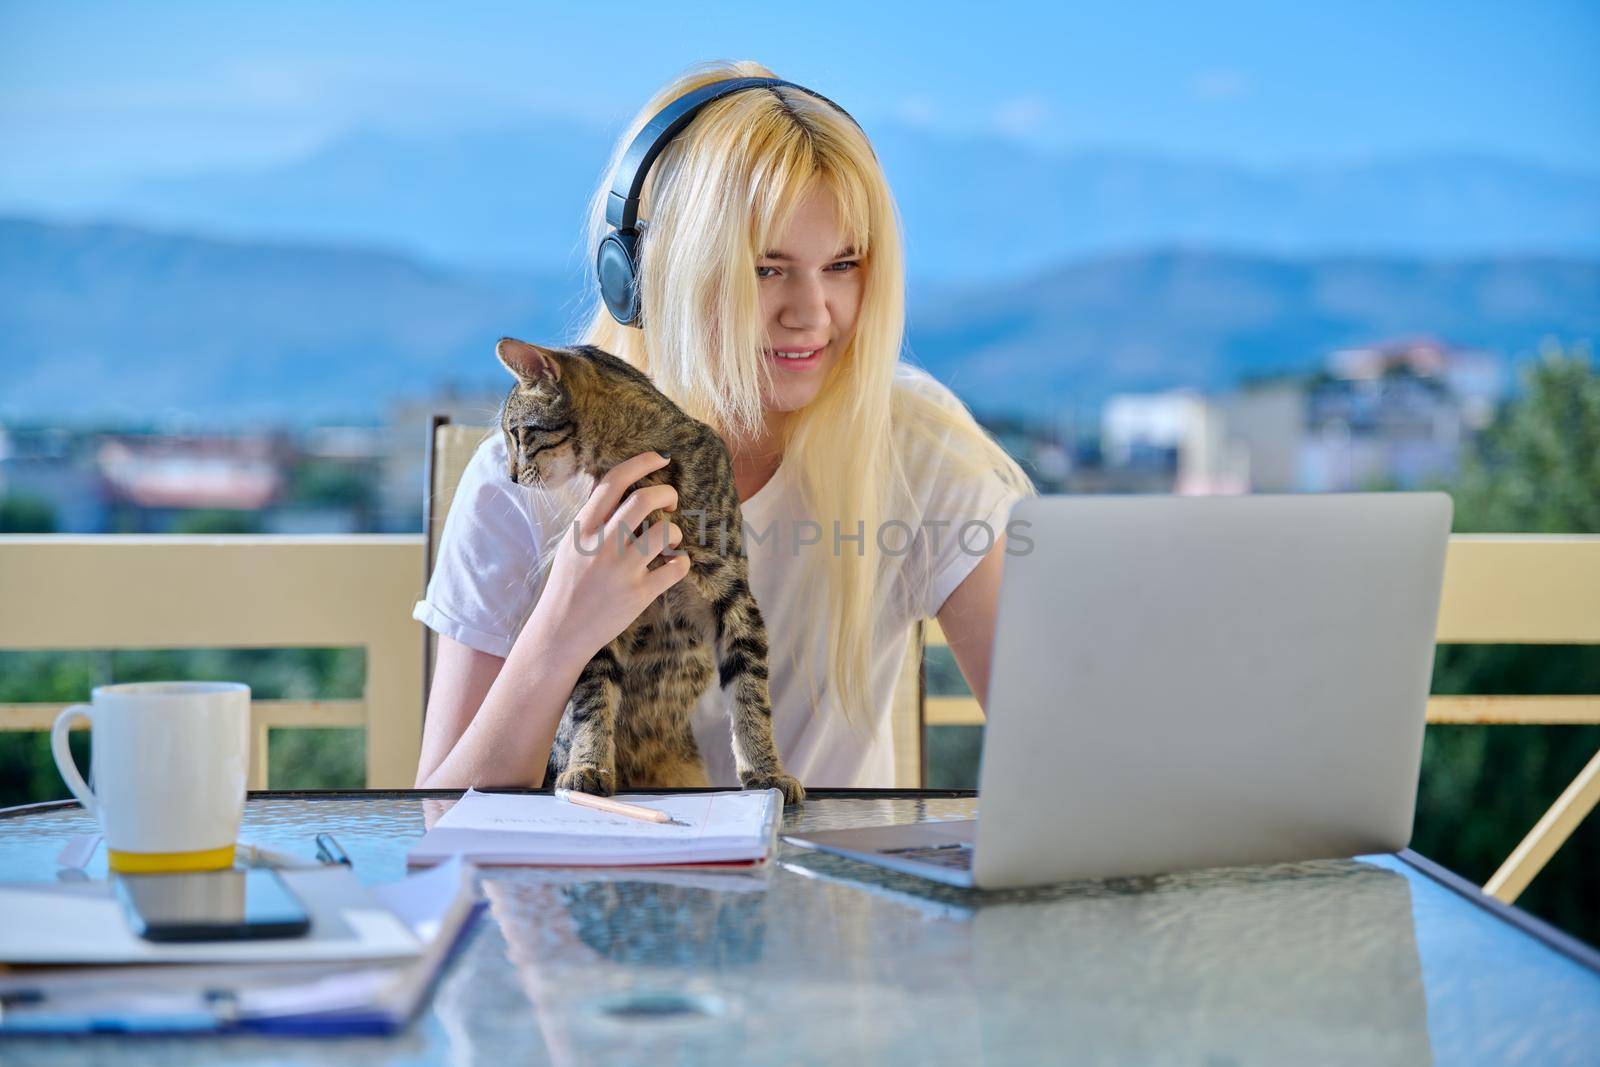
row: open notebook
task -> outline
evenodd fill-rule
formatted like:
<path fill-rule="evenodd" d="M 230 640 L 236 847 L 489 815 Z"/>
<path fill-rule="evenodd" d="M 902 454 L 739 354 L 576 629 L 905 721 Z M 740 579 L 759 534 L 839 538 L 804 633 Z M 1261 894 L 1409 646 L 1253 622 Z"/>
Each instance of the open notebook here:
<path fill-rule="evenodd" d="M 774 852 L 783 803 L 781 792 L 773 790 L 663 795 L 626 795 L 617 799 L 668 812 L 679 825 L 650 823 L 597 811 L 543 795 L 485 793 L 469 790 L 407 854 L 411 865 L 433 864 L 457 855 L 476 865 L 585 866 L 679 866 L 756 867 L 768 863 Z"/>

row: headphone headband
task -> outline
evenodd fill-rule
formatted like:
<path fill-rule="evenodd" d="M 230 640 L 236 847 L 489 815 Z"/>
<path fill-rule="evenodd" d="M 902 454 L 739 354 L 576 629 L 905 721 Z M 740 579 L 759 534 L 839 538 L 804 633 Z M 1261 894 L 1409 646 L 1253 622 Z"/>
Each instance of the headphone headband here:
<path fill-rule="evenodd" d="M 704 106 L 727 95 L 753 88 L 789 87 L 804 92 L 830 105 L 854 122 L 853 117 L 839 105 L 811 89 L 778 78 L 744 77 L 717 81 L 694 90 L 672 101 L 645 125 L 631 143 L 615 172 L 611 191 L 608 197 L 606 216 L 608 224 L 617 229 L 632 229 L 636 226 L 641 192 L 650 167 L 656 158 Z"/>

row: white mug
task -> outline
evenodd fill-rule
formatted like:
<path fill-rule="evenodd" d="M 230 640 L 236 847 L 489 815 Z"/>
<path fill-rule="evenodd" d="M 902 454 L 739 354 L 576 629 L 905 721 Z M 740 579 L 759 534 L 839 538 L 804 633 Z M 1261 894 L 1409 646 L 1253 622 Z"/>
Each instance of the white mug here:
<path fill-rule="evenodd" d="M 92 703 L 68 706 L 56 718 L 51 733 L 52 751 L 59 771 L 72 793 L 101 826 L 112 871 L 127 873 L 210 870 L 231 867 L 245 799 L 250 728 L 250 689 L 245 684 L 221 682 L 148 682 L 99 686 L 92 691 Z M 80 775 L 67 744 L 72 719 L 81 716 L 90 722 L 93 791 Z"/>

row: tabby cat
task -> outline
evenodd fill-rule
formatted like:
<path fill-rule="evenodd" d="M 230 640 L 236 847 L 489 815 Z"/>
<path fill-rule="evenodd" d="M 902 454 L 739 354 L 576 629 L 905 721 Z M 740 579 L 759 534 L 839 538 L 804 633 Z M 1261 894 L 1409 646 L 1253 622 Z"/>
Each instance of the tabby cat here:
<path fill-rule="evenodd" d="M 558 728 L 546 775 L 557 787 L 607 795 L 619 789 L 706 786 L 707 776 L 690 724 L 691 711 L 715 674 L 731 701 L 733 751 L 741 785 L 753 789 L 778 788 L 790 804 L 804 798 L 802 783 L 785 772 L 773 742 L 765 624 L 749 586 L 741 516 L 730 455 L 712 428 L 688 416 L 628 362 L 590 345 L 551 350 L 506 337 L 497 344 L 497 356 L 517 379 L 501 411 L 512 481 L 553 489 L 581 472 L 597 478 L 623 460 L 650 449 L 669 457 L 669 465 L 640 479 L 640 487 L 668 482 L 678 491 L 678 514 L 696 513 L 695 522 L 679 523 L 684 536 L 677 550 L 690 556 L 690 572 L 649 605 L 631 625 L 590 660 L 578 678 Z M 585 552 L 597 549 L 592 536 L 578 543 Z M 616 540 L 608 538 L 598 549 L 617 552 Z M 665 514 L 657 509 L 646 518 L 644 528 Z"/>

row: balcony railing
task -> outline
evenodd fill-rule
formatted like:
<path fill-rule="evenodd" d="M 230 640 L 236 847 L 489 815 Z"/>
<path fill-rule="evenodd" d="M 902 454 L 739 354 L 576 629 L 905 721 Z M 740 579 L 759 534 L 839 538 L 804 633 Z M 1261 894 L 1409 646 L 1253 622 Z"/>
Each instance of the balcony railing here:
<path fill-rule="evenodd" d="M 423 712 L 421 630 L 409 615 L 423 583 L 423 536 L 62 536 L 0 535 L 0 650 L 361 647 L 366 651 L 366 676 L 360 701 L 255 701 L 252 706 L 251 787 L 266 788 L 269 730 L 294 727 L 366 727 L 366 783 L 375 789 L 410 786 L 417 766 Z M 1600 536 L 1456 535 L 1450 539 L 1437 635 L 1439 643 L 1600 645 Z M 1600 759 L 1598 752 L 1485 887 L 1507 902 L 1514 900 L 1600 799 Z M 1463 724 L 1600 724 L 1600 696 L 1503 695 L 1430 697 L 1427 722 Z M 924 709 L 926 725 L 969 725 L 983 722 L 975 699 L 928 697 Z M 62 704 L 0 704 L 0 731 L 46 730 Z M 929 644 L 945 643 L 937 624 L 928 627 Z"/>
<path fill-rule="evenodd" d="M 366 781 L 370 788 L 410 787 L 415 778 L 422 722 L 421 630 L 410 614 L 422 581 L 422 536 L 56 536 L 0 535 L 0 650 L 27 650 L 359 647 L 366 651 L 362 698 L 348 701 L 254 701 L 252 707 L 251 788 L 267 788 L 268 731 L 288 727 L 366 727 Z M 0 704 L 0 731 L 46 729 L 63 704 Z"/>

